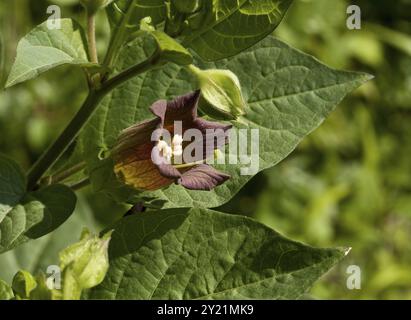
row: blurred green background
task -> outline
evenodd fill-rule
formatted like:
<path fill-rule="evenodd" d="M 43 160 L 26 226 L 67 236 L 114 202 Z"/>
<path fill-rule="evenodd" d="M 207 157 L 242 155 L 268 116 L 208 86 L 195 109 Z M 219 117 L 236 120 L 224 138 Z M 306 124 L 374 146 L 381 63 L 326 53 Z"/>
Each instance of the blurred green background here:
<path fill-rule="evenodd" d="M 411 35 L 411 0 L 388 1 L 384 0 L 297 0 L 274 35 L 294 46 L 313 55 L 330 66 L 341 69 L 364 71 L 374 74 L 376 78 L 347 98 L 321 127 L 307 138 L 290 157 L 274 168 L 258 175 L 231 201 L 220 209 L 226 212 L 239 213 L 251 216 L 289 237 L 312 245 L 324 247 L 344 246 L 353 247 L 349 256 L 320 281 L 311 292 L 312 298 L 325 299 L 411 299 Z M 0 91 L 0 151 L 18 160 L 27 169 L 59 133 L 78 108 L 85 94 L 84 78 L 79 70 L 62 67 L 39 78 L 6 91 Z M 101 195 L 93 195 L 88 189 L 81 193 L 78 207 L 72 218 L 56 232 L 19 248 L 0 257 L 0 277 L 9 281 L 18 268 L 34 271 L 39 268 L 43 269 L 57 261 L 57 251 L 76 240 L 83 226 L 98 230 L 120 217 L 127 210 Z M 46 9 L 51 3 L 62 4 L 62 16 L 85 20 L 76 0 L 47 1 L 43 0 L 0 0 L 0 47 L 4 58 L 0 60 L 0 84 L 2 88 L 13 60 L 18 40 L 34 26 L 47 19 Z M 349 30 L 346 26 L 346 10 L 349 4 L 358 4 L 362 10 L 362 30 Z M 358 265 L 363 273 L 361 290 L 348 290 L 346 284 L 348 265 Z M 98 27 L 99 47 L 102 52 L 108 36 L 107 22 L 101 14 Z"/>

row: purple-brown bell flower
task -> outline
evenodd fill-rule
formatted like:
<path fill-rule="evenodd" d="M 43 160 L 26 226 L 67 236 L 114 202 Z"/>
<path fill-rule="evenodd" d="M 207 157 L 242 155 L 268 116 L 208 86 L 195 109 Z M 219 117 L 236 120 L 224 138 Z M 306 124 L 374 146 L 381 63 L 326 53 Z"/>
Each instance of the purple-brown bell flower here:
<path fill-rule="evenodd" d="M 201 92 L 197 91 L 170 101 L 160 100 L 153 104 L 150 109 L 156 118 L 130 127 L 124 130 L 120 135 L 112 153 L 115 163 L 115 171 L 118 177 L 126 184 L 140 190 L 155 190 L 163 188 L 175 183 L 191 190 L 210 190 L 229 179 L 228 175 L 218 171 L 205 162 L 214 156 L 216 151 L 228 143 L 228 132 L 232 125 L 229 125 L 207 121 L 197 116 L 197 107 Z M 193 136 L 195 140 L 185 137 L 194 132 L 199 134 Z"/>

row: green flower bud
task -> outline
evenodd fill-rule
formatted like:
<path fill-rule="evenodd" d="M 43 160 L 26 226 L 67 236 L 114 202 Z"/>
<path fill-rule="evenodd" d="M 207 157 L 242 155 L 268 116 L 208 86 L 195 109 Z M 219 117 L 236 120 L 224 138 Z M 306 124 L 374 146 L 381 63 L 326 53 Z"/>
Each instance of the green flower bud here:
<path fill-rule="evenodd" d="M 200 4 L 200 0 L 171 0 L 171 2 L 179 12 L 186 13 L 192 13 L 199 9 Z"/>
<path fill-rule="evenodd" d="M 115 0 L 80 0 L 80 3 L 86 8 L 89 13 L 93 14 L 97 12 L 99 10 L 104 8 L 114 1 Z"/>
<path fill-rule="evenodd" d="M 12 289 L 7 283 L 0 279 L 0 301 L 5 300 L 10 300 L 14 298 L 13 290 Z"/>
<path fill-rule="evenodd" d="M 206 114 L 216 119 L 225 120 L 234 120 L 245 114 L 245 102 L 242 94 L 240 82 L 235 74 L 228 70 L 221 70 L 215 69 L 205 70 L 201 70 L 194 66 L 190 66 L 190 70 L 197 76 L 202 95 L 199 105 L 200 110 Z"/>
<path fill-rule="evenodd" d="M 30 300 L 53 300 L 57 292 L 59 291 L 55 290 L 50 290 L 47 286 L 47 281 L 46 276 L 44 273 L 40 272 L 35 278 L 37 285 L 35 289 L 30 293 Z"/>
<path fill-rule="evenodd" d="M 14 297 L 17 300 L 53 300 L 55 292 L 51 290 L 47 287 L 45 274 L 40 273 L 35 277 L 26 271 L 22 270 L 22 271 L 17 272 L 13 279 L 12 286 L 13 293 L 10 299 Z M 0 300 L 2 300 L 1 297 L 1 280 L 0 283 Z"/>
<path fill-rule="evenodd" d="M 83 289 L 87 289 L 96 286 L 102 282 L 106 274 L 109 267 L 108 254 L 108 247 L 111 236 L 111 232 L 100 238 L 94 235 L 91 235 L 89 231 L 85 230 L 83 233 L 79 242 L 72 245 L 60 252 L 60 267 L 63 273 L 63 299 L 75 299 L 79 298 Z"/>
<path fill-rule="evenodd" d="M 25 271 L 20 271 L 18 272 L 17 272 L 13 279 L 12 284 L 12 288 L 14 292 L 16 299 L 29 299 L 30 297 L 31 292 L 37 287 L 37 283 L 35 279 L 29 272 Z"/>

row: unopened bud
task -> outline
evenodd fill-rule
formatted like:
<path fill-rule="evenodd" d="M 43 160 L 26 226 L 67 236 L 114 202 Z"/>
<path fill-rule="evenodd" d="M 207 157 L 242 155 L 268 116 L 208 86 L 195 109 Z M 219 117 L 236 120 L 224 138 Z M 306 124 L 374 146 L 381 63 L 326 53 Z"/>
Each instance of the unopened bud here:
<path fill-rule="evenodd" d="M 37 283 L 35 279 L 29 272 L 22 270 L 18 272 L 17 273 L 13 279 L 12 286 L 14 293 L 15 297 L 18 299 L 29 299 L 30 297 L 31 292 L 37 287 Z"/>
<path fill-rule="evenodd" d="M 81 289 L 87 289 L 96 286 L 102 282 L 105 276 L 109 266 L 108 255 L 108 247 L 111 236 L 111 233 L 106 234 L 102 239 L 97 236 L 91 235 L 86 229 L 83 233 L 80 241 L 68 247 L 60 253 L 60 266 L 63 272 L 69 272 L 71 277 L 75 279 L 77 286 Z"/>
<path fill-rule="evenodd" d="M 194 66 L 190 66 L 190 69 L 197 77 L 201 91 L 202 96 L 199 105 L 200 110 L 206 114 L 216 119 L 223 120 L 234 120 L 245 114 L 245 102 L 242 94 L 240 82 L 235 74 L 228 70 L 211 69 L 209 70 L 201 70 Z"/>

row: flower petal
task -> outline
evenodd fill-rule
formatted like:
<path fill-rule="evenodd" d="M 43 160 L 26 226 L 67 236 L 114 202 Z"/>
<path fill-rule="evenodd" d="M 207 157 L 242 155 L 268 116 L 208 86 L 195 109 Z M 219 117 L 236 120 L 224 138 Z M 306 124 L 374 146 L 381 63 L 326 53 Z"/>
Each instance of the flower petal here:
<path fill-rule="evenodd" d="M 155 144 L 151 140 L 151 136 L 153 132 L 158 126 L 160 122 L 159 119 L 153 119 L 155 120 L 146 121 L 142 123 L 134 125 L 122 131 L 112 151 L 112 153 L 115 159 L 123 159 L 131 157 L 137 158 L 133 160 L 145 160 L 151 158 L 151 150 Z"/>
<path fill-rule="evenodd" d="M 194 128 L 199 129 L 203 134 L 203 141 L 199 141 L 194 144 L 201 144 L 203 152 L 202 159 L 195 159 L 195 161 L 199 161 L 204 159 L 208 159 L 214 156 L 214 151 L 223 147 L 229 142 L 229 131 L 232 127 L 232 125 L 215 122 L 211 122 L 200 118 L 197 118 L 194 122 Z"/>
<path fill-rule="evenodd" d="M 229 136 L 228 131 L 232 126 L 230 125 L 207 121 L 197 117 L 197 107 L 200 96 L 200 90 L 186 95 L 181 96 L 170 102 L 163 100 L 157 101 L 151 106 L 151 110 L 157 118 L 130 127 L 122 132 L 112 152 L 112 156 L 115 161 L 115 171 L 118 177 L 126 184 L 141 190 L 156 190 L 168 186 L 174 182 L 180 184 L 188 189 L 197 190 L 210 190 L 226 181 L 230 176 L 216 170 L 211 166 L 204 164 L 178 169 L 166 161 L 155 161 L 164 159 L 152 159 L 153 148 L 158 144 L 162 134 L 161 130 L 169 130 L 173 138 L 184 133 L 189 129 L 199 129 L 202 138 L 193 143 L 199 144 L 199 148 L 190 149 L 201 151 L 195 154 L 196 160 L 189 163 L 206 160 L 214 155 L 214 151 L 224 146 L 228 141 Z M 186 148 L 191 145 L 188 140 L 175 145 L 175 150 Z M 174 128 L 175 121 L 182 121 L 182 128 Z M 153 131 L 159 137 L 152 140 Z M 155 157 L 164 157 L 163 153 L 159 152 Z M 174 132 L 182 129 L 182 132 Z"/>
<path fill-rule="evenodd" d="M 150 158 L 150 160 L 138 161 L 133 162 L 129 161 L 125 163 L 121 162 L 115 165 L 115 172 L 118 177 L 122 181 L 126 184 L 138 190 L 146 190 L 151 191 L 166 187 L 173 183 L 176 180 L 172 179 L 169 179 L 162 175 L 160 173 L 157 166 L 154 165 Z"/>
<path fill-rule="evenodd" d="M 151 109 L 152 113 L 161 119 L 162 125 L 163 127 L 167 126 L 174 125 L 174 121 L 183 121 L 183 127 L 186 122 L 186 126 L 190 126 L 197 117 L 197 106 L 200 96 L 200 91 L 196 91 L 194 92 L 183 96 L 177 97 L 174 101 L 166 102 L 165 100 L 161 100 L 153 104 L 150 109 Z"/>
<path fill-rule="evenodd" d="M 218 171 L 209 165 L 203 164 L 197 166 L 186 172 L 182 176 L 178 181 L 178 183 L 188 189 L 193 190 L 200 190 L 209 191 L 228 180 L 230 176 L 224 173 Z"/>
<path fill-rule="evenodd" d="M 168 104 L 167 100 L 158 100 L 160 101 L 156 101 L 150 108 L 151 112 L 161 120 L 161 125 L 162 123 L 163 125 L 167 110 L 167 104 Z"/>
<path fill-rule="evenodd" d="M 181 174 L 176 168 L 169 164 L 161 164 L 163 165 L 158 165 L 157 167 L 161 175 L 166 178 L 176 180 L 180 178 L 181 178 Z"/>
<path fill-rule="evenodd" d="M 216 130 L 220 129 L 221 130 L 226 131 L 232 128 L 232 125 L 223 123 L 215 122 L 208 121 L 201 118 L 197 118 L 194 123 L 194 127 L 204 132 L 211 129 Z"/>

